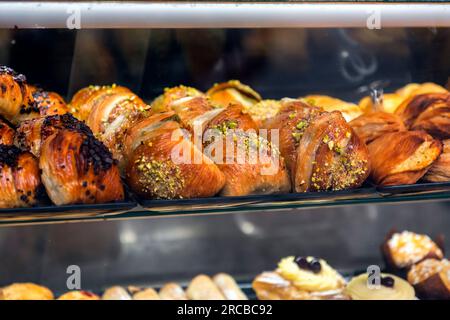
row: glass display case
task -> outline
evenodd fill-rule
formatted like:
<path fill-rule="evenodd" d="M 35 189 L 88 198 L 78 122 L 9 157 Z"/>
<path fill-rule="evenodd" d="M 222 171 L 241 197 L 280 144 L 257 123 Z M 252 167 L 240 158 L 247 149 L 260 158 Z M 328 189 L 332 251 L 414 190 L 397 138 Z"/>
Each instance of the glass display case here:
<path fill-rule="evenodd" d="M 365 177 L 356 187 L 304 189 L 294 184 L 296 173 L 290 171 L 294 192 L 253 192 L 205 197 L 178 197 L 174 199 L 145 195 L 130 182 L 128 170 L 121 173 L 125 194 L 117 201 L 76 201 L 58 204 L 51 195 L 58 188 L 69 190 L 68 185 L 51 184 L 42 176 L 48 196 L 45 202 L 29 206 L 4 207 L 0 211 L 0 288 L 15 283 L 36 283 L 50 288 L 56 297 L 71 290 L 80 289 L 100 295 L 110 286 L 127 286 L 130 296 L 137 288 L 160 288 L 167 282 L 177 282 L 185 289 L 198 274 L 230 273 L 249 298 L 256 298 L 251 282 L 264 271 L 275 270 L 280 259 L 290 256 L 320 257 L 341 273 L 347 281 L 374 265 L 393 273 L 381 248 L 391 230 L 407 230 L 435 238 L 442 234 L 447 238 L 435 242 L 440 246 L 449 246 L 450 231 L 450 168 L 446 177 L 446 139 L 450 138 L 450 123 L 445 123 L 450 105 L 450 5 L 443 2 L 411 3 L 393 1 L 377 3 L 285 2 L 89 2 L 26 2 L 0 2 L 0 64 L 25 75 L 27 83 L 59 94 L 68 104 L 68 110 L 76 115 L 73 98 L 81 88 L 100 86 L 125 87 L 154 112 L 158 97 L 170 88 L 185 85 L 206 93 L 215 84 L 237 79 L 255 91 L 260 100 L 290 103 L 286 97 L 320 108 L 326 113 L 340 112 L 345 117 L 343 126 L 352 127 L 352 121 L 363 115 L 381 112 L 403 116 L 395 109 L 408 107 L 416 96 L 439 95 L 440 104 L 429 108 L 441 109 L 436 130 L 416 123 L 429 105 L 420 104 L 421 114 L 407 119 L 401 133 L 424 132 L 427 149 L 420 149 L 428 163 L 419 168 L 419 159 L 413 169 L 390 168 L 392 175 L 405 174 L 394 184 L 376 178 L 377 168 L 394 159 L 394 155 L 377 162 L 367 155 L 371 164 Z M 5 80 L 0 77 L 3 93 L 0 97 L 0 112 L 3 120 L 17 131 L 14 143 L 19 143 L 22 121 L 3 110 L 12 98 L 6 95 Z M 79 287 L 69 287 L 72 266 L 79 268 Z M 48 176 L 42 156 L 35 153 L 41 173 Z M 321 97 L 341 99 L 333 105 L 321 105 Z M 398 143 L 398 150 L 409 142 L 392 137 L 386 143 Z M 431 138 L 440 150 L 432 160 Z M 371 152 L 376 140 L 360 144 Z M 429 178 L 439 162 L 439 179 Z M 413 87 L 421 92 L 406 95 L 405 90 Z M 315 163 L 317 159 L 300 158 L 296 161 Z M 163 179 L 169 180 L 177 174 L 172 172 Z M 97 139 L 101 140 L 86 118 Z"/>

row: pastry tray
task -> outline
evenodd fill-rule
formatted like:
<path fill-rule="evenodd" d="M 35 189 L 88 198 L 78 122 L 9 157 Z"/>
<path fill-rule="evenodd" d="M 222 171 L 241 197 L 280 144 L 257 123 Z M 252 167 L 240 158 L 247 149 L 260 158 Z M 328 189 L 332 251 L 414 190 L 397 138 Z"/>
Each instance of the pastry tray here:
<path fill-rule="evenodd" d="M 133 219 L 166 216 L 207 214 L 269 210 L 273 211 L 297 208 L 307 208 L 377 203 L 391 203 L 402 202 L 442 200 L 450 199 L 450 182 L 441 183 L 419 183 L 411 185 L 404 185 L 384 187 L 378 187 L 368 183 L 357 189 L 338 191 L 295 193 L 272 195 L 256 195 L 232 197 L 216 197 L 196 199 L 148 200 L 141 199 L 127 191 L 125 201 L 101 204 L 55 206 L 50 205 L 27 208 L 0 209 L 0 226 L 9 225 L 56 223 L 79 221 L 95 221 L 117 219 Z"/>

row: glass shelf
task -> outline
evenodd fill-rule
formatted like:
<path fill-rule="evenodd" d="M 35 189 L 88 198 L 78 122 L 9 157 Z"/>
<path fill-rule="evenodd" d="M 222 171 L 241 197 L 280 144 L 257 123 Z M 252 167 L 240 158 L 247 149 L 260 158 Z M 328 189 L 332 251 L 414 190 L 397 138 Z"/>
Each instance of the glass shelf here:
<path fill-rule="evenodd" d="M 450 182 L 444 183 L 432 183 L 386 187 L 367 186 L 359 189 L 331 192 L 316 192 L 275 195 L 261 195 L 237 197 L 217 197 L 201 199 L 165 200 L 147 200 L 135 202 L 131 200 L 120 203 L 101 204 L 91 205 L 53 206 L 29 208 L 7 209 L 0 210 L 0 226 L 60 223 L 83 221 L 95 221 L 119 219 L 137 219 L 189 215 L 222 214 L 237 212 L 262 211 L 275 211 L 299 208 L 312 208 L 366 204 L 375 204 L 404 202 L 450 200 Z"/>

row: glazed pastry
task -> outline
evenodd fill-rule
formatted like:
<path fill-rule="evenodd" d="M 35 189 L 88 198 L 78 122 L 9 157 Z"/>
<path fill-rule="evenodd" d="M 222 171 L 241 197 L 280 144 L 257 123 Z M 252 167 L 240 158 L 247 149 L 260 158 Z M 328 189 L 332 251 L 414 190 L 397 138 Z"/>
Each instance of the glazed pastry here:
<path fill-rule="evenodd" d="M 28 118 L 33 118 L 45 116 L 56 115 L 60 115 L 70 112 L 63 98 L 59 94 L 52 92 L 44 91 L 43 89 L 34 87 L 29 85 L 30 90 L 33 98 L 33 102 L 35 107 L 40 112 L 34 112 L 36 113 Z"/>
<path fill-rule="evenodd" d="M 345 281 L 341 275 L 331 267 L 323 260 L 312 257 L 295 257 L 291 256 L 281 260 L 275 272 L 265 272 L 257 276 L 252 284 L 257 296 L 261 300 L 337 300 L 348 299 L 343 293 L 345 286 Z"/>
<path fill-rule="evenodd" d="M 443 149 L 441 154 L 437 160 L 433 163 L 423 178 L 424 181 L 433 182 L 445 182 L 450 181 L 450 139 L 442 140 Z"/>
<path fill-rule="evenodd" d="M 106 147 L 92 135 L 77 130 L 63 129 L 46 138 L 42 146 L 39 164 L 42 174 L 41 178 L 51 200 L 57 205 L 84 203 L 101 203 L 124 200 L 124 192 L 117 164 Z"/>
<path fill-rule="evenodd" d="M 15 131 L 4 121 L 1 118 L 0 120 L 0 144 L 7 145 L 12 145 L 14 142 Z"/>
<path fill-rule="evenodd" d="M 41 147 L 43 143 L 47 138 L 63 129 L 66 129 L 78 132 L 87 135 L 93 135 L 91 129 L 83 122 L 78 120 L 70 114 L 69 113 L 62 115 L 56 115 L 38 118 L 22 121 L 17 129 L 17 133 L 15 139 L 15 144 L 22 149 L 30 152 L 38 158 L 40 155 Z"/>
<path fill-rule="evenodd" d="M 221 108 L 225 108 L 232 104 L 239 104 L 246 108 L 250 108 L 254 105 L 262 100 L 261 96 L 249 86 L 243 84 L 237 80 L 229 80 L 231 81 L 216 84 L 211 88 L 206 93 L 215 107 Z"/>
<path fill-rule="evenodd" d="M 403 269 L 407 269 L 425 259 L 432 258 L 439 259 L 443 259 L 443 253 L 440 247 L 432 240 L 428 236 L 407 231 L 401 232 L 391 232 L 386 238 L 382 246 L 382 252 L 385 260 L 389 268 L 394 271 L 400 271 Z"/>
<path fill-rule="evenodd" d="M 194 88 L 181 85 L 176 87 L 170 88 L 165 88 L 164 93 L 159 96 L 151 102 L 152 111 L 157 112 L 164 112 L 171 111 L 173 102 L 178 101 L 188 100 L 192 98 L 199 97 L 206 97 L 204 93 Z"/>
<path fill-rule="evenodd" d="M 248 300 L 247 296 L 245 295 L 239 287 L 234 279 L 230 275 L 223 273 L 219 273 L 213 277 L 213 281 L 222 293 L 226 300 Z"/>
<path fill-rule="evenodd" d="M 422 131 L 406 131 L 402 132 L 395 132 L 386 134 L 371 142 L 368 146 L 372 165 L 371 177 L 375 184 L 387 186 L 392 185 L 414 184 L 424 175 L 432 164 L 439 156 L 442 150 L 442 146 L 441 142 Z"/>
<path fill-rule="evenodd" d="M 368 151 L 366 146 L 353 131 L 339 111 L 325 112 L 318 108 L 298 100 L 284 99 L 282 108 L 276 117 L 265 122 L 264 127 L 270 130 L 279 129 L 281 155 L 285 158 L 290 171 L 293 189 L 297 192 L 335 190 L 341 190 L 359 187 L 368 176 L 370 167 Z"/>
<path fill-rule="evenodd" d="M 60 296 L 57 300 L 100 300 L 100 297 L 95 294 L 92 293 L 87 291 L 70 291 Z"/>
<path fill-rule="evenodd" d="M 226 183 L 220 195 L 227 196 L 240 196 L 252 194 L 269 194 L 289 192 L 291 188 L 288 172 L 283 159 L 276 145 L 257 133 L 255 124 L 248 115 L 242 113 L 241 107 L 237 105 L 232 105 L 209 121 L 205 128 L 203 139 L 204 153 L 214 161 L 226 177 Z"/>
<path fill-rule="evenodd" d="M 0 300 L 53 300 L 54 298 L 53 294 L 48 288 L 31 283 L 16 283 L 6 287 L 0 288 Z"/>
<path fill-rule="evenodd" d="M 406 281 L 396 276 L 388 274 L 380 274 L 380 286 L 372 286 L 368 284 L 368 274 L 364 273 L 352 279 L 348 284 L 344 292 L 353 300 L 415 300 L 415 292 L 413 287 Z"/>
<path fill-rule="evenodd" d="M 0 145 L 0 208 L 29 207 L 37 204 L 43 194 L 43 188 L 41 182 L 38 161 L 29 152 L 23 152 L 15 146 Z"/>
<path fill-rule="evenodd" d="M 367 144 L 387 133 L 402 131 L 406 131 L 406 127 L 400 117 L 394 114 L 379 111 L 381 112 L 373 112 L 364 114 L 356 118 L 349 123 L 358 136 Z"/>
<path fill-rule="evenodd" d="M 160 300 L 160 298 L 157 292 L 152 288 L 148 288 L 141 290 L 133 294 L 133 300 Z"/>
<path fill-rule="evenodd" d="M 211 278 L 205 275 L 198 275 L 192 280 L 187 289 L 186 292 L 188 299 L 193 300 L 226 300 L 224 296 L 219 289 L 212 280 Z"/>
<path fill-rule="evenodd" d="M 380 106 L 374 106 L 371 97 L 366 97 L 362 99 L 359 103 L 360 108 L 365 112 L 382 111 L 389 113 L 395 113 L 396 111 L 403 102 L 408 99 L 421 94 L 430 93 L 444 93 L 449 92 L 444 88 L 436 84 L 432 83 L 422 83 L 424 84 L 411 83 L 399 89 L 394 93 L 389 93 L 383 94 Z"/>
<path fill-rule="evenodd" d="M 362 114 L 361 108 L 357 105 L 352 103 L 346 102 L 342 100 L 328 96 L 322 95 L 309 95 L 299 99 L 304 100 L 307 104 L 319 107 L 325 111 L 329 112 L 336 111 L 340 111 L 347 122 L 349 122 Z"/>
<path fill-rule="evenodd" d="M 374 105 L 373 100 L 369 95 L 365 97 L 359 101 L 359 107 L 364 113 L 377 112 L 395 113 L 396 110 L 399 106 L 407 97 L 402 96 L 396 93 L 386 93 L 382 95 L 381 103 L 378 105 Z"/>
<path fill-rule="evenodd" d="M 407 278 L 409 283 L 414 286 L 415 289 L 419 298 L 430 299 L 443 299 L 450 300 L 450 263 L 448 260 L 426 259 L 411 267 L 410 271 L 408 273 Z"/>
<path fill-rule="evenodd" d="M 408 128 L 412 130 L 423 130 L 425 131 L 434 137 L 442 139 L 450 138 L 450 93 L 435 93 L 433 94 L 425 94 L 414 96 L 404 101 L 399 107 L 396 112 L 402 119 Z"/>
<path fill-rule="evenodd" d="M 225 182 L 225 177 L 216 165 L 199 150 L 185 134 L 171 112 L 164 114 L 156 114 L 137 123 L 130 131 L 126 140 L 126 152 L 128 159 L 126 170 L 126 179 L 132 190 L 142 197 L 148 199 L 155 198 L 162 199 L 212 197 L 221 190 Z M 182 158 L 187 155 L 187 159 Z"/>
<path fill-rule="evenodd" d="M 119 166 L 123 168 L 124 164 L 123 154 L 124 140 L 127 131 L 141 118 L 150 115 L 150 107 L 132 92 L 123 87 L 112 85 L 113 86 L 88 88 L 82 89 L 80 93 L 76 94 L 71 104 L 72 107 L 77 109 L 76 114 L 81 119 L 86 121 L 86 123 L 91 129 L 96 137 L 105 144 L 107 148 L 111 151 L 115 159 L 119 161 Z"/>
<path fill-rule="evenodd" d="M 241 106 L 236 104 L 231 105 L 227 108 L 213 108 L 205 96 L 191 95 L 189 90 L 183 90 L 183 86 L 165 90 L 164 96 L 169 96 L 165 100 L 169 101 L 166 106 L 174 111 L 180 120 L 183 127 L 189 129 L 190 136 L 197 148 L 202 149 L 207 159 L 211 159 L 219 168 L 224 175 L 226 181 L 221 193 L 224 196 L 238 196 L 252 194 L 265 194 L 283 192 L 287 192 L 290 188 L 288 176 L 282 159 L 276 147 L 271 145 L 266 139 L 256 133 L 257 125 L 248 114 L 244 113 Z"/>
<path fill-rule="evenodd" d="M 111 287 L 106 290 L 105 291 L 102 296 L 102 300 L 132 300 L 132 298 L 125 288 L 118 286 L 115 286 Z"/>
<path fill-rule="evenodd" d="M 17 124 L 22 118 L 33 112 L 38 112 L 38 109 L 34 106 L 33 101 L 32 93 L 26 82 L 26 76 L 17 73 L 10 68 L 4 66 L 0 66 L 0 114 L 13 124 Z"/>
<path fill-rule="evenodd" d="M 175 283 L 167 283 L 161 288 L 159 292 L 159 296 L 161 300 L 187 300 L 187 297 L 182 287 Z"/>

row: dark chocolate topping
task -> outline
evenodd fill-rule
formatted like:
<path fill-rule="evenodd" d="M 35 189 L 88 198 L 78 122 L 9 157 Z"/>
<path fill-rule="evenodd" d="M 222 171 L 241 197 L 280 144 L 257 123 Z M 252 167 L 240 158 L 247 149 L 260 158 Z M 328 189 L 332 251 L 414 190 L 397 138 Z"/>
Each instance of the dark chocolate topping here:
<path fill-rule="evenodd" d="M 83 122 L 79 120 L 69 113 L 62 115 L 57 115 L 47 116 L 44 121 L 42 126 L 41 133 L 43 139 L 49 136 L 46 133 L 52 134 L 55 131 L 52 129 L 66 129 L 82 133 L 86 135 L 93 135 L 91 129 Z"/>
<path fill-rule="evenodd" d="M 101 171 L 105 171 L 111 168 L 112 165 L 118 163 L 113 158 L 112 154 L 104 144 L 98 140 L 92 135 L 85 135 L 82 143 L 80 149 L 80 153 L 86 161 L 86 165 L 85 170 L 89 170 L 88 166 L 93 165 L 94 173 L 97 174 Z"/>
<path fill-rule="evenodd" d="M 26 77 L 22 74 L 20 74 L 15 71 L 11 68 L 6 66 L 0 66 L 0 74 L 7 74 L 12 76 L 14 80 L 20 84 L 22 84 L 26 83 Z"/>
<path fill-rule="evenodd" d="M 21 153 L 21 150 L 15 146 L 9 145 L 5 145 L 1 144 L 0 147 L 0 164 L 2 165 L 6 165 L 12 168 L 16 167 L 18 163 L 18 159 Z"/>

